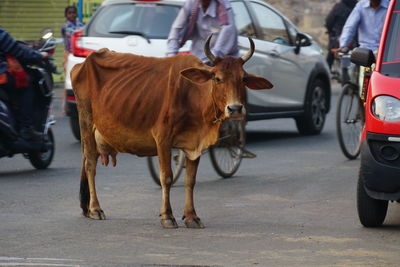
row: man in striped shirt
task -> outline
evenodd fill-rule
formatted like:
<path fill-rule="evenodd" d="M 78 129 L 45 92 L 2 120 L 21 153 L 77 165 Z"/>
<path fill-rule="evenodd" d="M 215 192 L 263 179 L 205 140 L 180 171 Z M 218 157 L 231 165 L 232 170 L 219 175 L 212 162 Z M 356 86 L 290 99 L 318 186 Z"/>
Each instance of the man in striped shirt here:
<path fill-rule="evenodd" d="M 2 28 L 0 28 L 0 100 L 2 100 L 18 110 L 17 117 L 20 127 L 20 133 L 21 137 L 27 140 L 33 140 L 38 139 L 38 134 L 33 129 L 32 120 L 31 115 L 33 111 L 33 89 L 29 83 L 29 77 L 24 73 L 22 69 L 16 71 L 12 70 L 9 70 L 10 67 L 7 61 L 7 56 L 11 56 L 17 59 L 34 62 L 48 57 L 47 52 L 39 52 L 28 47 L 20 44 L 15 40 Z M 26 82 L 21 83 L 19 79 L 26 79 Z"/>

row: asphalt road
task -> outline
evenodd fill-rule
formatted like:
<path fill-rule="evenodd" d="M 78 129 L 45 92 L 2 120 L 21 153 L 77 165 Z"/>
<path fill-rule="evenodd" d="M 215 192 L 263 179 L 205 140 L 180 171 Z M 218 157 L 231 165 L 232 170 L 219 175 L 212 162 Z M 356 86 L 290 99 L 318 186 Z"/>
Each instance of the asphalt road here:
<path fill-rule="evenodd" d="M 248 123 L 248 148 L 257 154 L 257 159 L 244 159 L 236 175 L 229 179 L 221 179 L 212 168 L 207 153 L 201 160 L 195 192 L 195 203 L 197 212 L 205 225 L 205 229 L 186 229 L 180 219 L 183 213 L 184 191 L 182 177 L 171 191 L 173 211 L 180 227 L 173 230 L 162 229 L 158 217 L 161 200 L 161 190 L 150 178 L 145 159 L 129 155 L 119 155 L 116 168 L 99 166 L 97 173 L 97 189 L 100 202 L 107 217 L 106 221 L 95 221 L 82 217 L 78 197 L 81 158 L 80 145 L 73 137 L 69 129 L 68 119 L 61 116 L 59 98 L 55 100 L 54 112 L 57 117 L 57 123 L 54 128 L 56 143 L 56 155 L 49 169 L 40 171 L 33 169 L 28 161 L 21 156 L 0 159 L 0 266 L 157 266 L 161 265 L 176 266 L 390 266 L 399 266 L 400 224 L 400 205 L 396 203 L 389 205 L 388 215 L 383 227 L 378 229 L 367 229 L 362 227 L 358 220 L 355 202 L 359 160 L 349 161 L 340 153 L 333 124 L 337 93 L 336 89 L 324 133 L 318 136 L 299 136 L 293 120 L 287 119 L 253 122 Z"/>

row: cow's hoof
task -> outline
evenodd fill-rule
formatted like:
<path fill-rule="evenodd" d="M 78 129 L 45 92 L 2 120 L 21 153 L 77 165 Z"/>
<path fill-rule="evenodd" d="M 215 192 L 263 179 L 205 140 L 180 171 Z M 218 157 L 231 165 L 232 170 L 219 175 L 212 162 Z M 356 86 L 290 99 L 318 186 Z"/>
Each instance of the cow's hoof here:
<path fill-rule="evenodd" d="M 92 211 L 89 212 L 87 216 L 89 218 L 96 220 L 105 220 L 106 218 L 105 214 L 104 214 L 103 210 L 99 209 L 98 210 Z"/>
<path fill-rule="evenodd" d="M 178 225 L 175 219 L 173 218 L 169 219 L 161 219 L 161 224 L 163 228 L 169 229 L 173 229 L 178 228 Z"/>
<path fill-rule="evenodd" d="M 185 220 L 184 222 L 187 228 L 195 228 L 200 229 L 205 228 L 204 224 L 201 222 L 200 218 L 196 217 L 198 218 L 194 218 L 191 220 Z"/>

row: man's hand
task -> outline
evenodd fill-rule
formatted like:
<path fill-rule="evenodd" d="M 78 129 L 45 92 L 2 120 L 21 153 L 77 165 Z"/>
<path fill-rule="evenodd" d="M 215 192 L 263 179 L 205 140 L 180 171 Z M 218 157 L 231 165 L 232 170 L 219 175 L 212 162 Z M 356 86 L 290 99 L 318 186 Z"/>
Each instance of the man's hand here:
<path fill-rule="evenodd" d="M 339 52 L 346 54 L 350 51 L 349 47 L 345 46 L 341 47 L 336 51 Z"/>
<path fill-rule="evenodd" d="M 41 55 L 43 59 L 47 59 L 49 56 L 50 55 L 46 52 L 40 52 Z"/>

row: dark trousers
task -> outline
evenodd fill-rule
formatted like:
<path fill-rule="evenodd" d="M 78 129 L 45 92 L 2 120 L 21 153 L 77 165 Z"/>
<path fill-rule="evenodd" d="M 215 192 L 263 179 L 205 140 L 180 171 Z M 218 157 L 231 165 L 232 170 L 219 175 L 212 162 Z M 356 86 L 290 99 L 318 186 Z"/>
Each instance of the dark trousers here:
<path fill-rule="evenodd" d="M 0 85 L 0 97 L 8 104 L 15 116 L 17 120 L 17 124 L 21 127 L 28 127 L 28 128 L 32 126 L 33 102 L 34 94 L 33 89 L 31 86 L 20 88 L 15 88 L 15 81 L 13 77 L 8 73 L 7 74 L 8 83 Z"/>
<path fill-rule="evenodd" d="M 328 64 L 329 68 L 330 70 L 332 66 L 334 61 L 335 54 L 333 52 L 329 51 L 328 51 L 326 60 Z"/>

